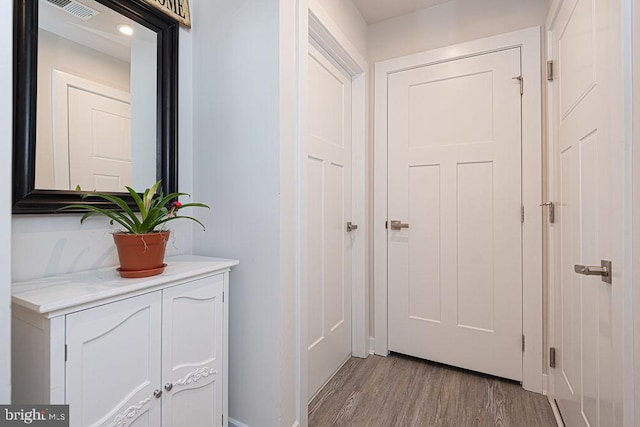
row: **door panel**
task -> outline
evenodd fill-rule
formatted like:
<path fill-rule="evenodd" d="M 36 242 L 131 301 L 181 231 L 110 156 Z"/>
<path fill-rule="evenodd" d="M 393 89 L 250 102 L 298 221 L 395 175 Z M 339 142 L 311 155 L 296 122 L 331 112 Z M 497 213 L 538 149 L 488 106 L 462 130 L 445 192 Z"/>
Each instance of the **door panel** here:
<path fill-rule="evenodd" d="M 616 107 L 610 101 L 615 99 L 607 77 L 612 69 L 606 42 L 616 33 L 609 15 L 611 10 L 607 1 L 571 0 L 562 3 L 552 33 L 553 48 L 559 73 L 552 87 L 557 114 L 554 119 L 556 138 L 553 154 L 557 180 L 553 183 L 557 200 L 557 222 L 550 228 L 558 261 L 555 273 L 555 328 L 557 363 L 554 378 L 555 398 L 567 426 L 609 426 L 622 425 L 615 409 L 617 376 L 613 359 L 613 290 L 617 284 L 610 285 L 603 282 L 599 276 L 578 275 L 574 270 L 575 265 L 600 266 L 601 260 L 612 260 L 614 272 L 622 265 L 614 260 L 615 246 L 620 244 L 621 236 L 612 241 L 613 223 L 618 207 L 611 189 L 620 193 L 621 181 L 616 185 L 613 163 L 615 146 L 611 138 Z"/>
<path fill-rule="evenodd" d="M 122 420 L 135 421 L 135 425 L 154 426 L 160 425 L 160 401 L 153 396 L 153 391 L 160 383 L 160 333 L 160 322 L 161 308 L 160 291 L 136 297 L 68 315 L 66 319 L 67 360 L 66 367 L 66 404 L 70 405 L 70 426 L 107 426 Z"/>
<path fill-rule="evenodd" d="M 93 92 L 71 87 L 68 92 L 69 102 L 69 170 L 70 188 L 74 189 L 78 184 L 84 190 L 95 190 L 120 192 L 125 191 L 124 186 L 131 186 L 131 124 L 130 103 Z"/>
<path fill-rule="evenodd" d="M 346 231 L 346 224 L 351 218 L 351 82 L 349 77 L 332 63 L 319 50 L 309 46 L 309 126 L 307 133 L 309 152 L 305 167 L 307 172 L 308 250 L 308 294 L 309 382 L 308 397 L 313 397 L 320 388 L 338 369 L 351 353 L 351 238 Z"/>
<path fill-rule="evenodd" d="M 389 76 L 388 121 L 389 152 L 388 157 L 388 218 L 409 224 L 408 228 L 388 230 L 389 312 L 389 350 L 518 380 L 522 379 L 522 337 L 521 197 L 521 97 L 518 77 L 520 73 L 520 50 L 516 48 L 394 73 Z"/>
<path fill-rule="evenodd" d="M 202 279 L 183 285 L 168 288 L 163 291 L 163 351 L 162 370 L 165 396 L 162 409 L 163 420 L 173 426 L 186 425 L 216 425 L 220 422 L 222 414 L 223 392 L 222 328 L 224 308 L 222 302 L 223 276 L 219 275 L 210 278 Z"/>

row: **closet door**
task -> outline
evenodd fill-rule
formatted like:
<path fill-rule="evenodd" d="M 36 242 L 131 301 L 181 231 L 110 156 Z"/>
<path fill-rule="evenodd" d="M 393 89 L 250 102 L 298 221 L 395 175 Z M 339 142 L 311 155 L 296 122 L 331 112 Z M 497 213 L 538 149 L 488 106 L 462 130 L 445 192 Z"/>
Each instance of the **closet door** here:
<path fill-rule="evenodd" d="M 164 394 L 162 412 L 163 427 L 170 426 L 210 426 L 222 424 L 223 388 L 223 275 L 217 275 L 163 290 L 162 376 Z"/>
<path fill-rule="evenodd" d="M 66 403 L 70 405 L 70 426 L 105 426 L 120 425 L 123 421 L 128 426 L 159 426 L 161 413 L 160 396 L 155 397 L 154 392 L 160 386 L 161 336 L 160 324 L 161 308 L 161 292 L 154 292 L 71 314 L 66 317 L 67 356 L 66 369 Z"/>

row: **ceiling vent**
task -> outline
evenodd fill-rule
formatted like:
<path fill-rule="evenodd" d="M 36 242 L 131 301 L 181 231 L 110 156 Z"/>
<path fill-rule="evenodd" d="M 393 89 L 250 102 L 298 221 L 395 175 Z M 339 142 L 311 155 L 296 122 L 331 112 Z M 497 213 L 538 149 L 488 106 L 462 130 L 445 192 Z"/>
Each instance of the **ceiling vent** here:
<path fill-rule="evenodd" d="M 60 8 L 66 12 L 82 20 L 87 21 L 93 17 L 99 14 L 100 12 L 74 0 L 46 0 L 50 3 Z"/>

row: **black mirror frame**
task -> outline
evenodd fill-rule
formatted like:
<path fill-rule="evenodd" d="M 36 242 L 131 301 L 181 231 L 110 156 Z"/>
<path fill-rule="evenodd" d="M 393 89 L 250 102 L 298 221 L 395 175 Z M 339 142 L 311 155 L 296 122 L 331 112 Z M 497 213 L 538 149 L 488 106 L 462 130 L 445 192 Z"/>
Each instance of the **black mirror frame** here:
<path fill-rule="evenodd" d="M 81 192 L 35 189 L 37 74 L 38 22 L 38 0 L 14 0 L 13 83 L 13 204 L 13 214 L 40 213 L 52 213 L 65 205 L 90 203 L 81 198 Z M 178 192 L 178 136 L 178 24 L 149 5 L 129 0 L 95 0 L 154 31 L 158 34 L 157 69 L 157 147 L 156 167 L 157 179 L 162 179 L 162 187 L 165 194 Z M 114 193 L 124 198 L 131 207 L 138 208 L 129 193 Z M 107 208 L 111 204 L 91 201 L 91 205 L 102 204 Z"/>

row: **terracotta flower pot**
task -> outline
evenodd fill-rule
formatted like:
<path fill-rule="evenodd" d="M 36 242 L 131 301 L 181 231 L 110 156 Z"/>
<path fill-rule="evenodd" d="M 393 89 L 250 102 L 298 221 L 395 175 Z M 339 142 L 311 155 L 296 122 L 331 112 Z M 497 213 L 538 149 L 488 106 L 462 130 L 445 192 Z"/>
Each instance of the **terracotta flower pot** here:
<path fill-rule="evenodd" d="M 169 238 L 170 231 L 163 231 L 144 234 L 114 233 L 113 236 L 117 249 L 120 262 L 120 267 L 118 271 L 122 277 L 133 278 L 146 277 L 161 274 L 166 266 L 164 259 L 166 244 Z"/>

